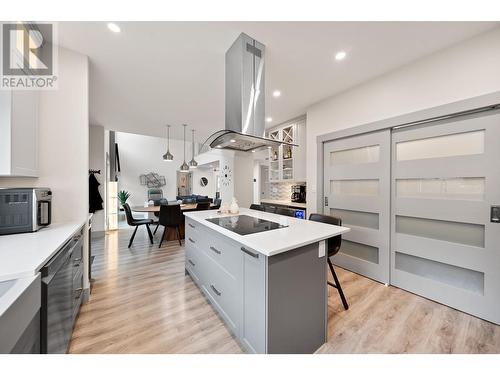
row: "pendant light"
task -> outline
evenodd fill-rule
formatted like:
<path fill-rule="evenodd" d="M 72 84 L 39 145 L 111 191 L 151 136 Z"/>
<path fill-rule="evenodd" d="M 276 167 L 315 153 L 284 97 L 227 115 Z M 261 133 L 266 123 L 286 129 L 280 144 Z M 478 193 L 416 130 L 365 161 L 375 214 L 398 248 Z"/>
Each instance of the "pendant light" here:
<path fill-rule="evenodd" d="M 173 155 L 170 153 L 169 148 L 169 135 L 170 125 L 167 125 L 167 151 L 163 156 L 163 160 L 166 161 L 173 161 Z"/>
<path fill-rule="evenodd" d="M 186 156 L 186 129 L 187 125 L 185 124 L 181 125 L 184 127 L 184 159 L 183 163 L 180 167 L 179 171 L 182 172 L 189 172 L 189 166 L 186 162 L 185 160 Z"/>
<path fill-rule="evenodd" d="M 192 158 L 190 162 L 189 163 L 190 168 L 197 168 L 198 164 L 195 159 L 194 156 L 195 152 L 194 147 L 195 149 L 194 136 L 195 131 L 196 130 L 192 129 Z"/>

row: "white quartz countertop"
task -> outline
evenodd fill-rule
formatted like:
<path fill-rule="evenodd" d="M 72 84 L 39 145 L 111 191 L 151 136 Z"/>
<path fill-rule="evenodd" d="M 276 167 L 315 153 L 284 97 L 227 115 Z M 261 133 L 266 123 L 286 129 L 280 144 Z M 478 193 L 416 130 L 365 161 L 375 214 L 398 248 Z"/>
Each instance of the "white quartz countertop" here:
<path fill-rule="evenodd" d="M 280 205 L 289 206 L 293 207 L 306 209 L 307 205 L 306 203 L 301 203 L 293 202 L 290 200 L 281 200 L 265 199 L 261 199 L 260 202 L 263 203 Z"/>
<path fill-rule="evenodd" d="M 49 259 L 60 250 L 67 240 L 75 234 L 84 224 L 84 222 L 69 222 L 67 223 L 54 223 L 47 227 L 43 228 L 36 232 L 19 234 L 4 235 L 0 236 L 0 281 L 29 277 L 35 276 Z"/>
<path fill-rule="evenodd" d="M 247 215 L 262 219 L 279 223 L 289 227 L 245 235 L 241 235 L 226 229 L 206 220 L 210 218 L 229 216 L 236 216 L 233 214 L 219 214 L 216 210 L 196 211 L 183 213 L 185 216 L 225 236 L 266 256 L 271 256 L 298 248 L 313 243 L 346 233 L 351 230 L 349 228 L 289 217 L 245 208 L 241 208 L 238 215 Z"/>

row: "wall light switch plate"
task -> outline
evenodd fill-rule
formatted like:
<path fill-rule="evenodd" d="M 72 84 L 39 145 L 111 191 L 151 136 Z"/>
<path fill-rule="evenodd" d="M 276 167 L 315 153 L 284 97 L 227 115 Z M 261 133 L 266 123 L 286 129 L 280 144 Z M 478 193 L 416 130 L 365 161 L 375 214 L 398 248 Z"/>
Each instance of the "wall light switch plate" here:
<path fill-rule="evenodd" d="M 326 252 L 326 241 L 324 240 L 319 242 L 319 248 L 318 257 L 320 258 L 325 256 Z"/>

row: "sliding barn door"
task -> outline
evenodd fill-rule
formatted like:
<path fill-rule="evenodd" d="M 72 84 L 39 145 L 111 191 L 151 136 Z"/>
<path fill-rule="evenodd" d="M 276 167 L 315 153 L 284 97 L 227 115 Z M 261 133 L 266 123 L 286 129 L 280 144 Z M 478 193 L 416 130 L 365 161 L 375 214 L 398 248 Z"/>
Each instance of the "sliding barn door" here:
<path fill-rule="evenodd" d="M 340 251 L 332 260 L 333 263 L 352 271 L 384 283 L 389 283 L 390 188 L 390 130 L 376 132 L 328 142 L 324 144 L 324 214 L 340 217 L 344 225 L 351 228 L 350 232 L 344 235 Z"/>
<path fill-rule="evenodd" d="M 477 117 L 464 117 L 424 126 L 404 128 L 393 131 L 392 148 L 392 204 L 391 227 L 392 232 L 391 271 L 391 284 L 496 323 L 500 324 L 500 224 L 490 217 L 495 205 L 500 205 L 500 117 L 498 113 Z"/>

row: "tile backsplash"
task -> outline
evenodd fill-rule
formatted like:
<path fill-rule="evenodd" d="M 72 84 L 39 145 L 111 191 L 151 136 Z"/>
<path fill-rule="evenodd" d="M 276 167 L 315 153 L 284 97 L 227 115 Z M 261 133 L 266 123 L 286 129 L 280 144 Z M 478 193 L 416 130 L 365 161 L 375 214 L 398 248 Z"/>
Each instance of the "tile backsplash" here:
<path fill-rule="evenodd" d="M 274 183 L 269 183 L 269 191 L 267 199 L 280 200 L 290 200 L 291 196 L 291 186 L 296 185 L 305 185 L 305 182 L 276 182 Z"/>

